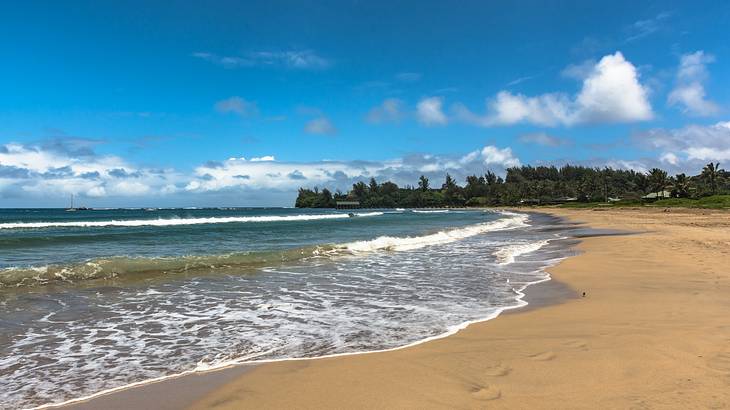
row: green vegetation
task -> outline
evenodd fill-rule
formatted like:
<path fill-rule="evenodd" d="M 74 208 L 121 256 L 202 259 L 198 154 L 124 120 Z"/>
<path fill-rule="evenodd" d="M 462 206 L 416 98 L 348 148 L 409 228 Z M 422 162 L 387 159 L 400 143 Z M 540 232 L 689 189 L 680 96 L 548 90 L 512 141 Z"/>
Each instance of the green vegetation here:
<path fill-rule="evenodd" d="M 657 201 L 651 204 L 660 207 L 679 207 L 698 208 L 721 209 L 730 208 L 730 195 L 714 195 L 697 199 L 687 198 L 671 198 Z"/>
<path fill-rule="evenodd" d="M 572 207 L 636 206 L 647 205 L 673 207 L 730 208 L 730 173 L 720 168 L 720 163 L 710 163 L 696 176 L 681 174 L 669 176 L 666 171 L 655 168 L 646 173 L 608 168 L 602 169 L 568 165 L 559 168 L 542 166 L 527 166 L 508 168 L 504 179 L 489 171 L 480 176 L 474 175 L 466 177 L 465 184 L 461 187 L 448 173 L 440 187 L 434 187 L 426 176 L 420 176 L 417 186 L 400 187 L 392 182 L 379 183 L 372 177 L 368 183 L 358 181 L 347 194 L 338 191 L 333 194 L 330 190 L 300 188 L 295 207 L 310 208 L 334 208 L 338 201 L 356 201 L 364 208 L 417 207 L 506 206 L 535 205 L 558 205 Z"/>

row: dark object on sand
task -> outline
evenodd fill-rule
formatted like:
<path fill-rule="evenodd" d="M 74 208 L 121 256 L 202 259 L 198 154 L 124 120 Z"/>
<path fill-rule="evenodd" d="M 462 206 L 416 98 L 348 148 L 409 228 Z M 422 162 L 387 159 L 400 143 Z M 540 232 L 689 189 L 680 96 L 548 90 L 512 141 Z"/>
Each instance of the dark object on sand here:
<path fill-rule="evenodd" d="M 586 292 L 582 292 L 582 297 L 585 297 L 586 296 Z"/>

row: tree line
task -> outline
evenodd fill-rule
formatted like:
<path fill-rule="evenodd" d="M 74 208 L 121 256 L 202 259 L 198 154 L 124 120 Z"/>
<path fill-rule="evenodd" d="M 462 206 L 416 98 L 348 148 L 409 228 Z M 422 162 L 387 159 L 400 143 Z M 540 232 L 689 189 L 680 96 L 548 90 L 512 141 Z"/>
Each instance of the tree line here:
<path fill-rule="evenodd" d="M 654 198 L 693 198 L 730 193 L 730 173 L 720 168 L 720 163 L 708 163 L 698 175 L 688 176 L 683 173 L 672 176 L 662 169 L 654 168 L 646 173 L 628 170 L 567 165 L 558 168 L 554 166 L 525 166 L 508 168 L 504 179 L 489 170 L 483 175 L 467 176 L 462 187 L 451 175 L 446 174 L 444 182 L 439 186 L 434 186 L 425 175 L 420 176 L 417 185 L 401 187 L 390 181 L 379 183 L 373 177 L 367 184 L 361 181 L 354 183 L 350 192 L 344 193 L 338 190 L 333 192 L 326 188 L 299 188 L 295 206 L 302 208 L 334 208 L 338 201 L 358 201 L 361 207 L 371 208 L 414 207 L 508 206 L 524 204 L 546 204 L 572 201 L 583 202 L 634 201 L 652 193 Z"/>

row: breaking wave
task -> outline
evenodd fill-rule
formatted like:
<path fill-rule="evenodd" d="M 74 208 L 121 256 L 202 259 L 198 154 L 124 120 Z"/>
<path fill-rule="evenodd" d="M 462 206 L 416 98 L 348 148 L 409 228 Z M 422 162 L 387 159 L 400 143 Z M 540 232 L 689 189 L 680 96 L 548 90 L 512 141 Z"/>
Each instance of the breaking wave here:
<path fill-rule="evenodd" d="M 417 249 L 427 246 L 449 243 L 488 232 L 493 231 L 512 229 L 529 226 L 527 224 L 528 216 L 524 214 L 503 213 L 509 218 L 453 229 L 440 231 L 429 235 L 406 237 L 398 237 L 382 236 L 372 240 L 352 242 L 344 245 L 346 249 L 355 252 L 365 252 L 379 250 L 402 251 Z"/>
<path fill-rule="evenodd" d="M 523 214 L 503 213 L 507 217 L 499 220 L 446 230 L 424 235 L 400 237 L 382 236 L 371 240 L 359 241 L 341 244 L 330 244 L 275 251 L 233 253 L 218 255 L 192 255 L 176 257 L 131 257 L 121 256 L 95 259 L 73 264 L 55 264 L 43 266 L 15 267 L 0 269 L 0 288 L 9 287 L 36 286 L 57 282 L 74 282 L 95 279 L 129 278 L 140 277 L 148 278 L 156 275 L 210 273 L 240 273 L 267 266 L 274 266 L 311 257 L 334 257 L 342 255 L 378 251 L 407 251 L 434 245 L 445 244 L 492 231 L 514 229 L 527 226 L 528 215 Z M 369 216 L 383 213 L 371 212 L 360 216 Z"/>
<path fill-rule="evenodd" d="M 327 220 L 336 219 L 346 219 L 352 217 L 366 217 L 383 215 L 383 212 L 367 212 L 350 214 L 343 213 L 333 214 L 307 214 L 283 216 L 247 216 L 225 217 L 190 218 L 145 219 L 137 220 L 113 220 L 91 221 L 55 221 L 33 222 L 18 222 L 0 223 L 0 229 L 30 229 L 58 227 L 62 228 L 69 227 L 83 227 L 87 228 L 106 227 L 131 227 L 154 226 L 158 227 L 207 224 L 238 223 L 280 222 L 297 221 Z"/>
<path fill-rule="evenodd" d="M 521 243 L 509 245 L 507 245 L 497 250 L 494 255 L 497 259 L 498 264 L 503 265 L 514 263 L 516 257 L 529 253 L 537 251 L 549 243 L 549 240 L 541 240 L 541 241 Z"/>

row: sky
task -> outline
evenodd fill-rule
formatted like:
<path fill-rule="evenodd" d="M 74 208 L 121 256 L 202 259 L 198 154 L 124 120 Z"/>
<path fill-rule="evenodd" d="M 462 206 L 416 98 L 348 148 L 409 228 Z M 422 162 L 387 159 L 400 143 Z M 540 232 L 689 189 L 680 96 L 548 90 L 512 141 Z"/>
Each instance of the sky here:
<path fill-rule="evenodd" d="M 72 194 L 84 206 L 292 206 L 299 186 L 347 190 L 354 181 L 371 179 L 414 185 L 422 173 L 439 185 L 447 172 L 463 183 L 464 176 L 521 165 L 580 165 L 647 170 L 658 165 L 672 173 L 696 174 L 708 162 L 730 163 L 730 6 L 725 2 L 624 2 L 344 1 L 182 1 L 68 2 L 46 1 L 2 2 L 0 14 L 0 207 L 67 207 Z"/>

